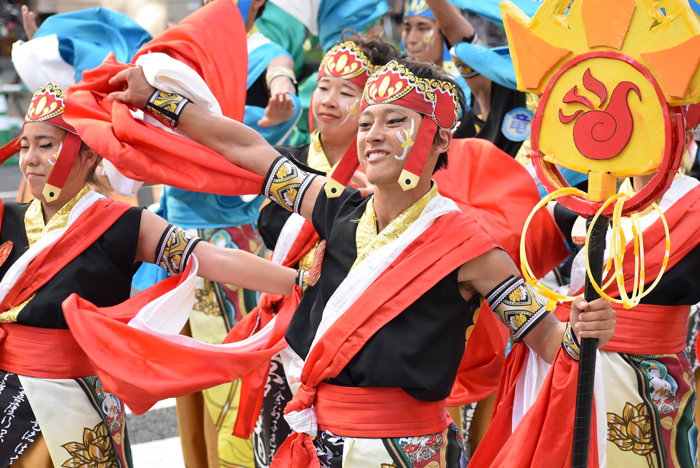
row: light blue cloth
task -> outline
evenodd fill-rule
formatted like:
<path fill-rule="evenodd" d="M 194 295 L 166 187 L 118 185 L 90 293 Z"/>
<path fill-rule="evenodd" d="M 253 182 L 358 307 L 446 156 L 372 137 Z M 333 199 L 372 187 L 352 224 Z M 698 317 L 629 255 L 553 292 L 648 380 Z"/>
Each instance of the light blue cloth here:
<path fill-rule="evenodd" d="M 388 6 L 386 0 L 322 0 L 319 9 L 318 14 L 319 40 L 325 53 L 341 39 L 342 33 L 346 28 L 360 32 L 364 32 L 369 26 L 373 24 L 383 15 L 388 12 Z"/>
<path fill-rule="evenodd" d="M 511 56 L 510 55 L 508 46 L 493 48 L 489 48 L 479 44 L 473 44 L 462 42 L 454 46 L 454 51 L 458 59 L 467 64 L 477 72 L 494 82 L 507 88 L 517 90 L 517 81 Z"/>
<path fill-rule="evenodd" d="M 120 62 L 129 63 L 142 45 L 151 40 L 151 36 L 133 20 L 126 15 L 112 11 L 102 7 L 88 9 L 51 16 L 44 21 L 35 34 L 34 38 L 39 38 L 55 34 L 59 41 L 59 52 L 63 60 L 74 67 L 76 82 L 81 81 L 83 71 L 95 68 L 100 65 L 109 52 L 114 52 L 116 59 Z"/>
<path fill-rule="evenodd" d="M 503 29 L 503 21 L 500 9 L 500 0 L 448 0 L 453 4 L 464 10 L 487 19 Z M 529 17 L 532 18 L 542 2 L 537 0 L 510 0 Z"/>

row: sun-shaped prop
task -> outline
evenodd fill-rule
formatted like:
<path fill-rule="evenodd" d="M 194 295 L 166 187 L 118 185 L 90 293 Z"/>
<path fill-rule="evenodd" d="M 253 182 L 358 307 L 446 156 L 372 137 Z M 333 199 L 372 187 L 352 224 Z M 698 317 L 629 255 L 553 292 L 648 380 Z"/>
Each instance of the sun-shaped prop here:
<path fill-rule="evenodd" d="M 560 200 L 564 205 L 585 216 L 596 212 L 603 201 L 615 193 L 615 178 L 657 173 L 647 186 L 624 204 L 623 215 L 645 209 L 667 189 L 680 164 L 683 150 L 684 128 L 681 105 L 700 101 L 700 22 L 685 0 L 664 0 L 665 15 L 655 0 L 575 0 L 570 6 L 570 0 L 545 0 L 533 18 L 529 18 L 510 2 L 501 3 L 501 7 L 520 89 L 543 95 L 533 125 L 532 139 L 533 161 L 543 184 L 550 192 L 568 186 L 555 165 L 589 174 L 589 198 L 569 196 Z M 612 205 L 602 214 L 611 216 Z"/>

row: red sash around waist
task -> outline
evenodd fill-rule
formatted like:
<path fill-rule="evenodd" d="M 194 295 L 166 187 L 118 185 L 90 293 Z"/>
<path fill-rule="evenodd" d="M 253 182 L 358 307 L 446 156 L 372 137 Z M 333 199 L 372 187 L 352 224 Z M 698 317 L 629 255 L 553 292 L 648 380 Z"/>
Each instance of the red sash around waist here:
<path fill-rule="evenodd" d="M 629 310 L 625 309 L 619 304 L 613 304 L 612 308 L 617 311 L 617 325 L 613 337 L 602 350 L 631 354 L 673 354 L 683 351 L 687 346 L 686 340 L 687 326 L 689 315 L 689 306 L 667 306 L 640 304 Z"/>
<path fill-rule="evenodd" d="M 0 328 L 0 369 L 21 375 L 40 378 L 63 379 L 70 379 L 94 375 L 95 371 L 88 358 L 77 343 L 68 329 L 51 329 L 26 326 L 13 323 L 1 323 Z"/>
<path fill-rule="evenodd" d="M 345 387 L 321 383 L 317 388 L 315 407 L 319 431 L 329 431 L 334 434 L 349 437 L 378 438 L 388 438 L 428 435 L 445 430 L 453 422 L 445 408 L 445 400 L 434 402 L 427 402 L 415 399 L 399 388 L 379 388 Z"/>

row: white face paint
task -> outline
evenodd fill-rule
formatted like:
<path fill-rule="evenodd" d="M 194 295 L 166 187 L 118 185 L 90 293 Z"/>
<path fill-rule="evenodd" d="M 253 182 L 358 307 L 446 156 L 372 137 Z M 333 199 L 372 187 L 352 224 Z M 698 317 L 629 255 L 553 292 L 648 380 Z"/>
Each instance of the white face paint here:
<path fill-rule="evenodd" d="M 434 43 L 435 39 L 434 37 L 435 31 L 434 29 L 430 29 L 425 35 L 423 39 L 426 45 L 426 51 L 429 51 L 431 47 Z"/>
<path fill-rule="evenodd" d="M 340 125 L 342 125 L 349 121 L 350 117 L 354 116 L 356 121 L 358 118 L 358 113 L 360 100 L 358 97 L 352 104 L 348 104 L 346 107 L 346 111 L 347 113 L 345 118 L 341 123 Z"/>
<path fill-rule="evenodd" d="M 394 156 L 396 160 L 401 161 L 407 157 L 408 153 L 415 143 L 413 139 L 414 127 L 414 119 L 411 119 L 411 128 L 406 130 L 402 129 L 397 131 L 397 137 L 402 144 L 403 152 L 401 156 L 395 155 Z M 405 135 L 401 135 L 403 131 Z"/>
<path fill-rule="evenodd" d="M 57 151 L 51 155 L 48 159 L 48 162 L 52 169 L 53 167 L 56 163 L 62 149 L 62 145 L 63 143 L 61 142 Z"/>

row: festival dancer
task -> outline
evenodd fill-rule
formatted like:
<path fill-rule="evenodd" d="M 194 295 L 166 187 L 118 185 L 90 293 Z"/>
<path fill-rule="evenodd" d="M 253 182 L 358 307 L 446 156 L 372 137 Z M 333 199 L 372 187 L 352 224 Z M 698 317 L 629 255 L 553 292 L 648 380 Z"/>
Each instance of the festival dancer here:
<path fill-rule="evenodd" d="M 686 348 L 686 336 L 690 306 L 700 302 L 700 278 L 694 273 L 700 260 L 700 181 L 679 173 L 658 204 L 667 221 L 671 238 L 671 248 L 668 266 L 656 288 L 635 307 L 628 309 L 619 304 L 612 304 L 618 315 L 615 336 L 600 350 L 601 367 L 596 376 L 596 384 L 605 382 L 596 391 L 595 423 L 590 466 L 627 467 L 664 466 L 682 468 L 697 466 L 697 429 L 693 421 L 696 397 L 692 368 Z M 497 405 L 511 410 L 496 413 L 491 427 L 473 461 L 476 466 L 566 466 L 572 438 L 572 427 L 559 421 L 573 421 L 576 390 L 575 372 L 571 377 L 567 371 L 570 359 L 551 368 L 518 344 L 513 350 L 502 381 Z M 647 290 L 660 270 L 666 246 L 663 224 L 656 210 L 650 208 L 641 214 L 645 264 L 645 285 Z M 584 220 L 557 203 L 557 222 L 570 243 L 585 235 Z M 585 254 L 582 248 L 573 261 L 571 284 L 559 292 L 577 294 L 583 290 L 586 273 Z M 533 430 L 548 438 L 557 432 L 557 445 L 528 444 L 526 450 L 514 451 L 505 448 L 529 438 Z M 529 370 L 535 368 L 549 376 L 541 385 L 526 390 L 524 398 L 521 390 Z M 626 180 L 619 190 L 632 193 L 640 191 L 652 179 L 653 174 Z M 624 258 L 624 287 L 630 293 L 635 282 L 634 260 L 631 255 Z M 623 229 L 627 239 L 632 239 L 632 221 L 624 217 Z M 569 309 L 562 304 L 554 311 L 558 317 L 565 320 Z M 619 296 L 614 283 L 606 292 L 612 297 Z M 577 360 L 577 351 L 566 349 L 571 358 Z M 689 130 L 686 134 L 686 146 L 692 140 Z M 697 124 L 697 120 L 686 126 L 691 131 Z M 626 249 L 631 252 L 634 247 L 631 240 Z"/>
<path fill-rule="evenodd" d="M 290 294 L 298 275 L 292 270 L 280 267 L 247 252 L 219 248 L 190 235 L 150 212 L 107 199 L 89 187 L 97 184 L 95 173 L 101 157 L 85 144 L 63 117 L 65 109 L 63 90 L 49 83 L 35 94 L 27 113 L 21 137 L 1 150 L 4 159 L 20 150 L 20 167 L 35 200 L 28 204 L 11 203 L 4 206 L 0 236 L 1 313 L 0 374 L 3 383 L 0 398 L 3 407 L 13 409 L 7 415 L 0 444 L 0 466 L 38 467 L 59 466 L 132 466 L 123 404 L 114 395 L 104 392 L 87 355 L 83 353 L 68 329 L 60 304 L 74 292 L 106 307 L 117 305 L 130 297 L 132 274 L 142 261 L 157 264 L 171 275 L 180 273 L 195 254 L 199 261 L 199 274 L 212 280 L 275 293 Z"/>
<path fill-rule="evenodd" d="M 463 215 L 452 201 L 439 195 L 431 174 L 444 166 L 457 119 L 461 93 L 455 82 L 434 67 L 406 59 L 386 65 L 375 73 L 364 89 L 357 140 L 329 180 L 279 154 L 251 129 L 190 104 L 178 106 L 178 130 L 244 168 L 258 174 L 265 174 L 264 194 L 312 222 L 323 243 L 316 251 L 308 288 L 289 325 L 285 339 L 296 354 L 289 377 L 301 385 L 284 413 L 294 432 L 278 451 L 272 466 L 361 466 L 369 464 L 410 465 L 434 461 L 442 467 L 459 462 L 461 437 L 444 410 L 444 399 L 449 395 L 464 348 L 464 337 L 483 296 L 518 341 L 522 340 L 552 361 L 563 344 L 575 347 L 576 336 L 597 337 L 603 346 L 612 336 L 615 315 L 607 301 L 575 301 L 568 326 L 547 312 L 509 258 L 475 222 Z M 155 92 L 137 66 L 118 73 L 110 83 L 127 89 L 111 93 L 111 98 L 141 108 Z M 376 187 L 373 195 L 363 197 L 357 190 L 345 187 L 359 161 L 370 183 Z"/>
<path fill-rule="evenodd" d="M 264 11 L 266 0 L 238 1 L 238 8 L 245 24 L 248 66 L 244 123 L 259 132 L 270 144 L 285 144 L 301 113 L 301 106 L 296 95 L 294 63 L 286 50 L 265 37 L 254 24 Z M 186 465 L 191 468 L 218 468 L 221 464 L 254 467 L 252 440 L 235 437 L 231 434 L 236 418 L 241 382 L 233 382 L 177 399 L 178 427 Z M 253 195 L 227 196 L 183 190 L 165 184 L 157 213 L 173 224 L 218 246 L 246 251 L 262 256 L 267 255 L 255 222 L 264 198 Z M 257 305 L 256 292 L 231 285 L 202 279 L 198 285 L 197 299 L 185 332 L 200 341 L 220 344 L 231 328 Z M 145 264 L 136 276 L 134 285 L 138 290 L 143 290 L 164 278 L 163 270 Z"/>
<path fill-rule="evenodd" d="M 312 113 L 316 129 L 311 135 L 312 143 L 296 147 L 277 147 L 278 151 L 288 154 L 304 164 L 329 176 L 357 134 L 357 119 L 364 85 L 376 66 L 384 65 L 396 57 L 395 48 L 377 36 L 358 35 L 346 37 L 326 54 L 319 68 L 318 85 L 311 99 Z M 257 467 L 268 467 L 278 447 L 290 435 L 291 430 L 282 415 L 285 406 L 292 398 L 281 356 L 275 356 L 272 360 L 268 377 L 263 389 L 264 396 L 253 439 Z M 258 227 L 267 247 L 274 251 L 279 243 L 281 249 L 274 254 L 273 260 L 280 263 L 291 245 L 298 242 L 306 247 L 302 251 L 293 253 L 292 257 L 301 257 L 294 267 L 306 271 L 310 270 L 319 239 L 312 225 L 301 217 L 273 203 L 269 203 L 261 209 Z M 366 186 L 366 180 L 361 173 L 356 173 L 356 185 Z M 350 72 L 343 66 L 338 68 L 337 63 L 346 63 L 350 68 Z M 293 301 L 292 297 L 284 296 L 283 301 Z M 272 314 L 271 309 L 259 312 Z"/>

